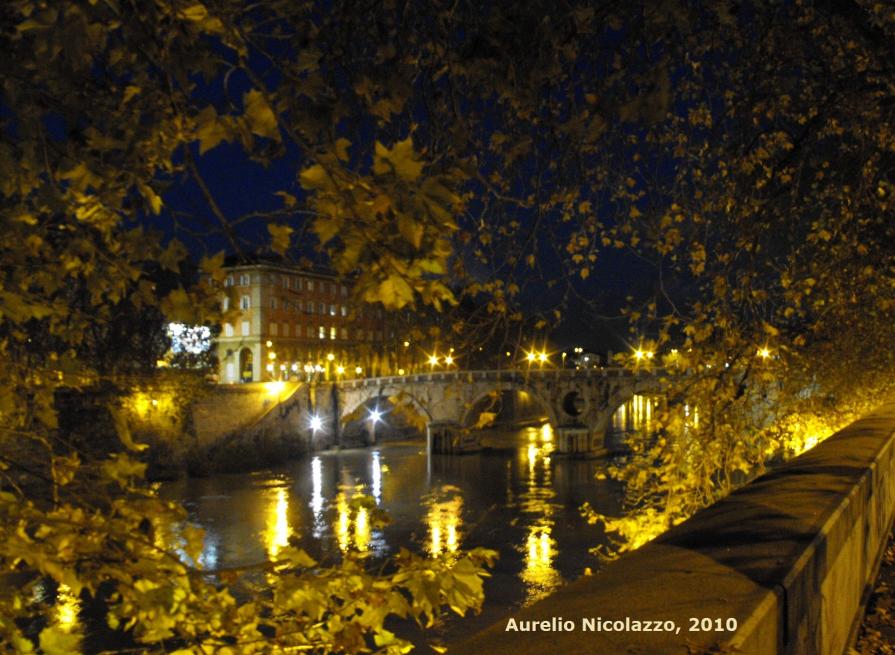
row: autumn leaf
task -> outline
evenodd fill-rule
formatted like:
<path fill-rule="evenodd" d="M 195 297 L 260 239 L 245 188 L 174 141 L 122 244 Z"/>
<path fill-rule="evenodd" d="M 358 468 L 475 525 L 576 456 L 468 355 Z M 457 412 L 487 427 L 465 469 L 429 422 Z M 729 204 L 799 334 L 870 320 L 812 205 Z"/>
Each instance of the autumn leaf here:
<path fill-rule="evenodd" d="M 248 122 L 251 131 L 255 134 L 276 140 L 281 140 L 276 117 L 267 102 L 264 96 L 260 91 L 254 89 L 244 93 L 243 100 L 245 111 L 244 115 Z"/>
<path fill-rule="evenodd" d="M 199 140 L 199 153 L 202 155 L 215 147 L 223 141 L 231 141 L 233 134 L 229 126 L 223 119 L 219 118 L 216 111 L 213 106 L 209 105 L 204 108 L 196 117 L 196 135 Z"/>
<path fill-rule="evenodd" d="M 412 137 L 408 137 L 404 140 L 396 143 L 392 149 L 388 149 L 381 143 L 377 141 L 375 147 L 373 170 L 376 175 L 382 175 L 393 173 L 403 180 L 411 182 L 417 179 L 422 174 L 423 163 L 419 161 L 413 147 Z"/>
<path fill-rule="evenodd" d="M 272 239 L 271 246 L 273 251 L 284 256 L 290 245 L 290 239 L 293 232 L 293 228 L 285 225 L 268 224 L 267 228 Z"/>

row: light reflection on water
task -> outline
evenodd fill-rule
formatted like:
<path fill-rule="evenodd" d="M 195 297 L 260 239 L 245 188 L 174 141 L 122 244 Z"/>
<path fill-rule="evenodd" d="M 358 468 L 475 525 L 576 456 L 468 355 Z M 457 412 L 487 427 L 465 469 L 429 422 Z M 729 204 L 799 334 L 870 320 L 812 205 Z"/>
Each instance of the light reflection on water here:
<path fill-rule="evenodd" d="M 206 549 L 200 561 L 210 568 L 255 564 L 273 557 L 292 541 L 323 562 L 334 562 L 351 549 L 376 560 L 394 555 L 402 546 L 432 556 L 449 556 L 461 549 L 481 546 L 498 549 L 501 558 L 486 585 L 486 608 L 477 625 L 484 626 L 515 606 L 530 603 L 556 590 L 564 582 L 578 577 L 586 567 L 600 566 L 587 550 L 601 542 L 603 533 L 583 521 L 578 509 L 586 500 L 601 511 L 614 512 L 620 496 L 614 484 L 593 479 L 600 462 L 555 457 L 553 431 L 548 425 L 509 432 L 487 431 L 483 453 L 459 456 L 426 454 L 424 442 L 385 443 L 372 450 L 363 449 L 321 453 L 272 471 L 180 481 L 163 485 L 163 496 L 184 502 L 192 521 L 206 530 Z M 373 516 L 382 508 L 391 521 L 382 527 Z M 356 500 L 359 493 L 371 497 L 365 504 Z"/>

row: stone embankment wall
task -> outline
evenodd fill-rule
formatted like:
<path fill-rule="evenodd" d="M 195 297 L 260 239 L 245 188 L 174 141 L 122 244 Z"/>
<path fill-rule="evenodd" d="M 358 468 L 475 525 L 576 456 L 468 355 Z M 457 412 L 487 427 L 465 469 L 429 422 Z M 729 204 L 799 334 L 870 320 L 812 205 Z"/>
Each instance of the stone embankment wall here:
<path fill-rule="evenodd" d="M 519 626 L 524 621 L 551 621 L 555 616 L 572 623 L 539 624 L 537 632 L 508 631 L 506 619 L 450 650 L 456 655 L 486 653 L 515 655 L 633 653 L 668 654 L 731 652 L 761 655 L 777 654 L 841 655 L 850 645 L 868 585 L 873 581 L 895 510 L 895 407 L 892 403 L 847 427 L 820 445 L 695 516 L 643 548 L 611 564 L 596 575 L 580 579 L 542 601 L 508 616 Z M 634 621 L 670 621 L 680 632 L 635 631 Z M 542 629 L 564 625 L 574 629 L 547 631 Z M 736 630 L 725 631 L 736 621 Z"/>
<path fill-rule="evenodd" d="M 310 434 L 302 410 L 307 408 L 309 402 L 307 388 L 297 383 L 256 383 L 236 385 L 222 385 L 215 388 L 191 407 L 191 427 L 195 440 L 190 465 L 191 472 L 198 473 L 238 471 L 274 464 L 305 454 L 310 448 Z"/>

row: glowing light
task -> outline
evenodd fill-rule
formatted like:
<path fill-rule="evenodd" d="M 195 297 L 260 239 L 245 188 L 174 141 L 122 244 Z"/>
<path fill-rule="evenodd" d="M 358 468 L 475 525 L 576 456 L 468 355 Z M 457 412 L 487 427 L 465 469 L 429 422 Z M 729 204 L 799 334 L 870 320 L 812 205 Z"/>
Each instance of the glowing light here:
<path fill-rule="evenodd" d="M 277 357 L 276 353 L 272 351 L 268 353 L 268 358 L 271 360 L 275 360 Z"/>
<path fill-rule="evenodd" d="M 340 365 L 338 367 L 337 365 L 336 371 L 338 375 L 342 375 L 345 373 L 345 369 L 344 366 Z"/>
<path fill-rule="evenodd" d="M 362 367 L 358 366 L 355 368 L 355 372 L 357 375 L 361 375 L 363 371 Z"/>
<path fill-rule="evenodd" d="M 371 493 L 377 505 L 381 503 L 381 490 L 382 466 L 380 460 L 380 455 L 379 451 L 373 451 L 371 465 Z"/>
<path fill-rule="evenodd" d="M 540 352 L 538 355 L 538 361 L 542 363 L 546 363 L 548 360 L 548 355 L 544 352 Z"/>
<path fill-rule="evenodd" d="M 398 371 L 398 375 L 401 376 L 405 375 L 405 369 L 403 368 L 399 368 Z"/>
<path fill-rule="evenodd" d="M 552 442 L 554 437 L 554 433 L 552 425 L 550 423 L 546 423 L 541 426 L 541 439 L 545 442 Z"/>
<path fill-rule="evenodd" d="M 269 372 L 273 372 L 274 368 L 274 364 L 270 363 L 268 365 L 267 363 L 266 370 Z"/>
<path fill-rule="evenodd" d="M 531 363 L 535 361 L 537 357 L 536 353 L 532 352 L 528 352 L 526 356 L 526 360 Z"/>
<path fill-rule="evenodd" d="M 319 538 L 323 531 L 323 517 L 324 499 L 322 491 L 322 463 L 320 457 L 315 457 L 312 459 L 311 466 L 312 492 L 310 504 L 314 517 L 314 537 Z"/>
<path fill-rule="evenodd" d="M 445 358 L 445 364 L 448 365 L 452 365 L 454 361 L 454 359 L 451 355 L 447 355 Z"/>
<path fill-rule="evenodd" d="M 382 413 L 377 407 L 369 411 L 369 420 L 374 424 L 378 423 L 382 418 Z"/>
<path fill-rule="evenodd" d="M 408 347 L 410 346 L 410 342 L 405 340 L 403 343 L 403 347 L 407 348 Z"/>
<path fill-rule="evenodd" d="M 317 415 L 313 415 L 310 419 L 310 426 L 313 432 L 319 431 L 322 428 L 323 422 L 321 418 Z"/>
<path fill-rule="evenodd" d="M 273 344 L 271 340 L 267 340 L 265 344 L 266 346 L 266 347 L 270 348 Z"/>
<path fill-rule="evenodd" d="M 445 500 L 432 499 L 427 502 L 429 509 L 426 520 L 429 528 L 429 541 L 427 548 L 431 556 L 435 557 L 445 554 L 451 554 L 456 553 L 460 546 L 461 537 L 460 529 L 463 505 L 462 495 L 456 494 Z M 457 491 L 452 488 L 447 488 L 452 491 Z"/>
<path fill-rule="evenodd" d="M 355 519 L 355 545 L 358 551 L 364 552 L 368 549 L 370 540 L 370 528 L 367 509 L 364 507 L 360 507 L 357 512 Z"/>
<path fill-rule="evenodd" d="M 281 393 L 285 386 L 285 383 L 282 381 L 274 381 L 265 383 L 265 389 L 269 395 L 277 395 Z"/>
<path fill-rule="evenodd" d="M 275 500 L 268 514 L 264 536 L 270 558 L 275 559 L 277 554 L 289 544 L 289 538 L 291 531 L 288 521 L 288 498 L 286 489 L 281 487 L 276 490 Z"/>
<path fill-rule="evenodd" d="M 433 354 L 428 357 L 428 361 L 429 365 L 434 367 L 434 366 L 438 364 L 439 360 L 438 356 Z"/>
<path fill-rule="evenodd" d="M 327 361 L 331 362 L 334 361 L 334 357 L 335 358 L 333 353 L 328 353 L 326 357 Z"/>
<path fill-rule="evenodd" d="M 78 622 L 80 607 L 80 599 L 73 593 L 71 588 L 64 584 L 59 584 L 56 596 L 56 602 L 54 607 L 55 621 L 59 628 L 66 633 L 70 633 L 79 627 Z"/>
<path fill-rule="evenodd" d="M 759 349 L 758 348 L 757 354 L 760 358 L 764 359 L 768 359 L 771 355 L 771 351 L 767 347 L 763 347 Z"/>

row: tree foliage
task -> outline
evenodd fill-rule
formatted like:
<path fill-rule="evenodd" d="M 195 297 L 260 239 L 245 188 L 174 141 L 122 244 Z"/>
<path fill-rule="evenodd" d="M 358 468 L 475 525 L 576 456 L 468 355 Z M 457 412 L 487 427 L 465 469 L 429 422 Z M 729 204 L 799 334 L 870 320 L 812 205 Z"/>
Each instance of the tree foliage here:
<path fill-rule="evenodd" d="M 211 585 L 183 558 L 152 540 L 169 514 L 139 483 L 140 467 L 124 452 L 98 458 L 76 453 L 56 433 L 56 392 L 113 375 L 98 356 L 123 308 L 157 310 L 186 324 L 213 319 L 223 256 L 206 253 L 201 283 L 160 288 L 151 271 L 179 272 L 189 243 L 217 237 L 238 253 L 262 235 L 274 251 L 297 258 L 315 249 L 353 283 L 354 298 L 396 309 L 432 305 L 468 344 L 512 340 L 555 324 L 571 311 L 606 315 L 605 291 L 620 268 L 632 346 L 648 345 L 665 364 L 668 391 L 659 438 L 641 443 L 617 474 L 627 479 L 631 505 L 645 509 L 640 524 L 614 524 L 631 535 L 681 520 L 778 456 L 822 435 L 831 415 L 857 411 L 886 391 L 891 378 L 895 271 L 892 245 L 895 133 L 894 18 L 889 5 L 871 0 L 546 3 L 262 2 L 171 0 L 149 2 L 13 0 L 1 9 L 2 69 L 0 352 L 7 364 L 0 374 L 3 571 L 30 584 L 45 575 L 75 593 L 117 580 L 112 609 L 140 641 L 199 649 L 254 643 L 259 634 L 293 646 L 316 608 L 282 616 L 263 599 L 242 605 L 224 588 Z M 351 567 L 329 572 L 298 556 L 276 577 L 274 598 L 300 604 L 296 589 L 347 583 L 324 615 L 335 622 L 347 588 L 396 611 L 428 617 L 435 602 L 474 607 L 483 554 L 456 569 L 406 557 L 400 579 L 371 578 Z M 224 201 L 210 174 L 231 160 L 290 172 L 291 181 L 246 213 Z M 68 648 L 56 631 L 31 641 L 22 630 L 40 611 L 15 590 L 1 601 L 4 640 L 25 653 L 38 642 L 48 653 Z M 381 648 L 399 649 L 365 611 L 350 627 L 329 625 L 324 649 L 360 649 L 362 634 L 379 634 Z M 467 605 L 453 597 L 446 580 L 466 588 Z M 384 584 L 402 585 L 407 609 Z M 201 199 L 195 206 L 176 202 L 178 194 Z"/>

